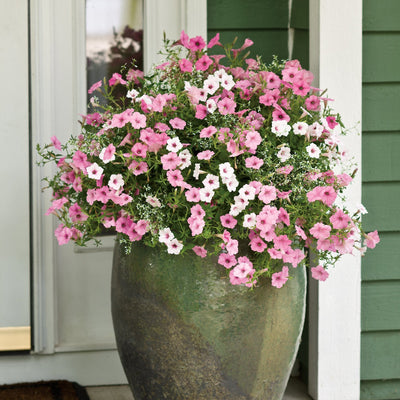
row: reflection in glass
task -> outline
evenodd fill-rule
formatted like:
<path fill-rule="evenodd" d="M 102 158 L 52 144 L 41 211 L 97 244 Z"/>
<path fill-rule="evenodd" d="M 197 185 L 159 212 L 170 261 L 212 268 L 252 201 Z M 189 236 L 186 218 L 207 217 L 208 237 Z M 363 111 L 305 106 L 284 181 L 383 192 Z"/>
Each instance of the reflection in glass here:
<path fill-rule="evenodd" d="M 108 79 L 115 73 L 119 73 L 125 64 L 129 69 L 134 66 L 138 69 L 143 70 L 143 19 L 142 15 L 143 11 L 143 0 L 86 0 L 86 44 L 87 66 L 87 84 L 88 88 L 105 77 Z M 118 84 L 118 89 L 121 93 L 113 93 L 117 96 L 122 96 L 126 94 L 122 91 L 125 89 Z M 105 100 L 99 99 L 100 103 Z"/>

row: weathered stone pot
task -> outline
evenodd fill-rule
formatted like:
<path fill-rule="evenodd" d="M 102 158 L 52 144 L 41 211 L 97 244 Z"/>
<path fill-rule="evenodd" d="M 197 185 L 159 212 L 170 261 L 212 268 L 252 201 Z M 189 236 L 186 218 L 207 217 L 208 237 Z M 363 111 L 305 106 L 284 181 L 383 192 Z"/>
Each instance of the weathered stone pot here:
<path fill-rule="evenodd" d="M 304 320 L 305 310 L 306 278 L 303 266 L 291 271 L 296 276 L 280 289 L 273 288 L 269 282 L 252 290 L 230 284 L 226 269 L 216 263 L 216 258 L 201 258 L 195 255 L 169 255 L 140 244 L 134 244 L 130 256 L 122 253 L 120 246 L 115 244 L 112 280 L 112 313 L 119 354 L 132 391 L 136 400 L 246 400 L 276 400 L 282 398 L 298 348 Z"/>

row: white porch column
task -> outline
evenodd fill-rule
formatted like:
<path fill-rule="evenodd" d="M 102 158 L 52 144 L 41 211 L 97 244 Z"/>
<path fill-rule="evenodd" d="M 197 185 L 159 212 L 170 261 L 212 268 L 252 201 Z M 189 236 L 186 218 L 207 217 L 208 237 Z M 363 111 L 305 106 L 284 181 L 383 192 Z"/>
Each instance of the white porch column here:
<path fill-rule="evenodd" d="M 360 312 L 361 262 L 360 257 L 346 256 L 330 272 L 330 278 L 325 282 L 311 282 L 310 293 L 312 301 L 310 309 L 310 327 L 309 392 L 315 400 L 358 400 L 360 383 Z M 310 67 L 316 78 L 315 85 L 322 89 L 328 88 L 328 97 L 335 99 L 331 106 L 341 114 L 346 127 L 357 128 L 346 137 L 345 145 L 361 167 L 361 136 L 356 132 L 361 132 L 362 70 L 362 0 L 337 0 L 333 1 L 319 0 L 310 0 Z M 347 194 L 348 200 L 355 204 L 361 202 L 361 169 Z"/>

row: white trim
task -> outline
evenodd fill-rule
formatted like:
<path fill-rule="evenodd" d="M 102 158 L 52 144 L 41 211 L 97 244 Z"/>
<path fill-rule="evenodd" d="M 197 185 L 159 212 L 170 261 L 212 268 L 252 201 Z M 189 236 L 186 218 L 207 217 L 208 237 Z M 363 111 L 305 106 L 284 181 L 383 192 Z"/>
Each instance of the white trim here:
<path fill-rule="evenodd" d="M 32 236 L 33 258 L 33 290 L 34 348 L 37 353 L 50 353 L 54 352 L 55 332 L 55 324 L 54 315 L 55 311 L 54 280 L 54 247 L 48 244 L 53 242 L 53 224 L 50 218 L 43 218 L 45 211 L 45 204 L 50 204 L 50 194 L 41 192 L 42 178 L 52 172 L 48 166 L 39 169 L 33 164 L 32 169 Z M 53 57 L 55 44 L 54 23 L 54 0 L 31 0 L 30 4 L 31 26 L 31 69 L 32 141 L 33 147 L 32 151 L 34 156 L 36 143 L 46 143 L 55 131 L 55 94 L 54 85 L 56 81 L 56 74 Z"/>
<path fill-rule="evenodd" d="M 161 62 L 162 57 L 159 53 L 162 49 L 164 32 L 167 39 L 174 40 L 178 40 L 183 29 L 191 37 L 199 35 L 207 40 L 207 0 L 144 0 L 144 46 L 145 50 L 144 55 L 144 69 L 147 73 L 153 64 Z"/>
<path fill-rule="evenodd" d="M 360 391 L 360 321 L 361 257 L 346 256 L 330 271 L 331 275 L 327 281 L 310 285 L 311 297 L 314 292 L 318 301 L 310 311 L 310 351 L 309 390 L 313 398 L 323 400 L 359 400 Z M 316 78 L 316 85 L 323 89 L 329 88 L 328 96 L 336 100 L 331 106 L 342 115 L 343 121 L 347 127 L 357 127 L 357 131 L 361 133 L 362 49 L 362 0 L 337 0 L 333 2 L 320 0 L 310 0 L 310 67 Z M 351 132 L 345 139 L 345 145 L 355 157 L 355 160 L 361 168 L 361 135 Z M 347 199 L 354 205 L 361 201 L 361 172 L 359 168 L 357 178 L 347 192 Z"/>

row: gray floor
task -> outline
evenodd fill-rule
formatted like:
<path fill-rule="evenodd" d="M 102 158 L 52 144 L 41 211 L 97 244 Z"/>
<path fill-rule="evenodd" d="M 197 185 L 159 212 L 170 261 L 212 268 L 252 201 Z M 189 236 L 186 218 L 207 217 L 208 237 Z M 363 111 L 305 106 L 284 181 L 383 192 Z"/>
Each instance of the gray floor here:
<path fill-rule="evenodd" d="M 91 400 L 134 400 L 132 395 L 128 386 L 124 385 L 120 386 L 105 386 L 87 387 L 87 391 Z M 304 384 L 300 381 L 296 379 L 291 379 L 290 381 L 283 400 L 312 400 L 306 393 L 306 388 Z"/>

